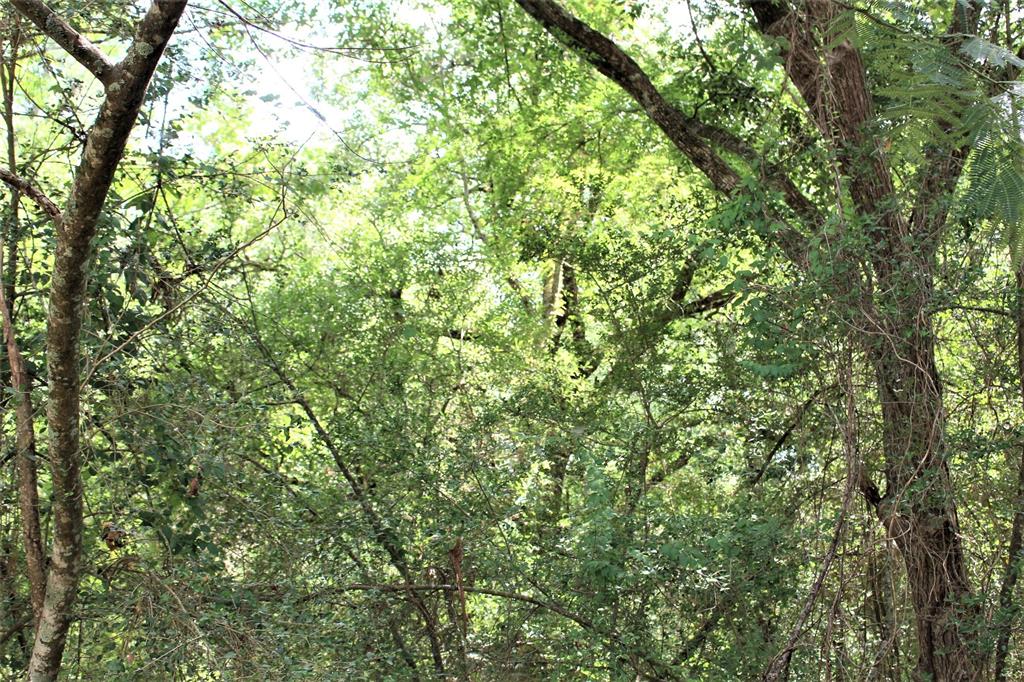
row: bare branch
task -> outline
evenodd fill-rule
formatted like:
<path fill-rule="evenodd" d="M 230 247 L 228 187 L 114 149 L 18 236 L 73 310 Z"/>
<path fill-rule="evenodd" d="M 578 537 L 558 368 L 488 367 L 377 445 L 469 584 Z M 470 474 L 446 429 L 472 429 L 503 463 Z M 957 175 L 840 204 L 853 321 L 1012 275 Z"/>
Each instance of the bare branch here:
<path fill-rule="evenodd" d="M 33 200 L 54 223 L 59 226 L 62 220 L 62 215 L 59 208 L 48 196 L 29 181 L 5 169 L 0 168 L 0 180 L 9 186 Z"/>
<path fill-rule="evenodd" d="M 82 35 L 44 3 L 39 0 L 11 0 L 11 4 L 23 15 L 31 21 L 46 35 L 63 48 L 66 52 L 87 69 L 106 86 L 115 79 L 115 65 L 90 41 Z"/>

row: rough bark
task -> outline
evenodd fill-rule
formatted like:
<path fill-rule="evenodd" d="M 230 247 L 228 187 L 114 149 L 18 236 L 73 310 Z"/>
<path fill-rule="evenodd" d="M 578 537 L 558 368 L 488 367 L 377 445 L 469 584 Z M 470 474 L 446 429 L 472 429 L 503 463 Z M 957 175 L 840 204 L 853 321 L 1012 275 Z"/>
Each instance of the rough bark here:
<path fill-rule="evenodd" d="M 34 23 L 40 31 L 53 40 L 93 74 L 99 80 L 106 85 L 115 80 L 115 65 L 93 44 L 69 25 L 66 21 L 40 0 L 11 0 L 11 4 L 24 16 Z"/>
<path fill-rule="evenodd" d="M 903 556 L 916 617 L 918 647 L 917 678 L 937 681 L 980 679 L 984 660 L 960 628 L 961 621 L 977 615 L 964 605 L 971 593 L 944 440 L 945 418 L 941 380 L 935 362 L 935 333 L 929 309 L 933 291 L 934 250 L 945 223 L 945 211 L 934 206 L 951 190 L 963 161 L 956 152 L 935 155 L 936 168 L 925 167 L 918 205 L 909 221 L 899 211 L 899 203 L 881 141 L 872 137 L 868 128 L 875 114 L 861 56 L 850 42 L 834 36 L 840 16 L 835 2 L 811 0 L 797 13 L 781 2 L 751 2 L 759 28 L 767 35 L 787 38 L 782 61 L 825 139 L 831 141 L 855 207 L 872 225 L 873 248 L 870 253 L 878 294 L 862 309 L 861 343 L 873 364 L 882 409 L 887 489 L 877 506 L 880 519 Z"/>
<path fill-rule="evenodd" d="M 869 127 L 874 114 L 864 66 L 858 50 L 837 32 L 844 18 L 837 2 L 808 0 L 795 9 L 783 0 L 751 0 L 747 3 L 762 34 L 785 39 L 782 62 L 824 139 L 835 151 L 841 182 L 855 207 L 868 224 L 872 244 L 868 254 L 875 286 L 857 292 L 848 281 L 825 283 L 847 305 L 854 302 L 861 344 L 874 367 L 882 409 L 886 456 L 887 491 L 883 497 L 866 479 L 859 484 L 903 555 L 917 620 L 919 652 L 916 676 L 938 682 L 979 679 L 985 665 L 958 624 L 973 613 L 961 608 L 970 590 L 944 440 L 944 413 L 941 381 L 935 365 L 935 342 L 929 306 L 932 296 L 935 248 L 947 217 L 941 204 L 956 182 L 964 158 L 960 150 L 938 150 L 922 173 L 916 205 L 909 219 L 902 214 L 882 142 L 872 137 Z M 721 145 L 722 137 L 696 125 L 663 97 L 641 67 L 613 42 L 551 0 L 517 0 L 521 7 L 552 34 L 634 98 L 650 118 L 718 190 L 730 195 L 740 184 L 740 175 L 713 152 L 705 137 Z M 769 181 L 780 190 L 789 208 L 812 230 L 821 226 L 820 213 L 780 171 Z M 950 34 L 962 34 L 976 24 L 977 3 L 955 2 Z M 797 266 L 803 265 L 803 244 L 798 232 L 788 229 L 775 235 L 779 246 Z"/>
<path fill-rule="evenodd" d="M 879 339 L 873 347 L 876 377 L 882 406 L 887 488 L 876 509 L 889 535 L 901 552 L 907 572 L 908 585 L 915 610 L 918 647 L 917 676 L 921 679 L 944 681 L 980 679 L 982 655 L 971 647 L 969 637 L 960 630 L 960 621 L 976 616 L 965 604 L 971 592 L 960 534 L 956 508 L 944 441 L 944 411 L 929 324 L 927 334 L 911 333 L 911 339 L 894 344 L 896 352 L 880 350 L 887 340 Z"/>
<path fill-rule="evenodd" d="M 994 679 L 1000 682 L 1006 679 L 1006 666 L 1013 627 L 1020 609 L 1014 602 L 1014 591 L 1020 575 L 1022 564 L 1022 549 L 1024 549 L 1024 445 L 1022 445 L 1018 465 L 1016 488 L 1012 508 L 1014 513 L 1012 522 L 1005 567 L 999 594 L 999 611 L 996 622 L 996 632 L 997 638 L 994 665 Z M 1018 267 L 1015 274 L 1016 284 L 1016 303 L 1014 313 L 1017 350 L 1017 378 L 1021 402 L 1024 404 L 1024 269 Z"/>
<path fill-rule="evenodd" d="M 104 203 L 155 68 L 188 0 L 156 0 L 138 25 L 136 34 L 124 60 L 113 66 L 96 48 L 44 4 L 33 0 L 12 0 L 12 4 L 44 33 L 68 51 L 104 83 L 106 95 L 97 118 L 87 136 L 83 156 L 75 174 L 71 194 L 58 226 L 50 293 L 46 350 L 50 387 L 47 409 L 53 494 L 53 542 L 44 603 L 38 624 L 28 675 L 31 682 L 42 682 L 57 679 L 81 574 L 83 524 L 79 442 L 80 391 L 79 344 L 91 244 Z"/>

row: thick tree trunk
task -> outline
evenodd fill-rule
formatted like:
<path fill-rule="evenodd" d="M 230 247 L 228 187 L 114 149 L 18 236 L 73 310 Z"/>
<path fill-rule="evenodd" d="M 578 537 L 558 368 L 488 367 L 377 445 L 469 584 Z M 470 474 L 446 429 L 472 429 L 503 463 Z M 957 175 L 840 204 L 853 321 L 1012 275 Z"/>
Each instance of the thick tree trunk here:
<path fill-rule="evenodd" d="M 919 311 L 915 317 L 889 327 L 889 333 L 870 335 L 868 352 L 873 359 L 882 411 L 886 457 L 887 491 L 876 507 L 888 534 L 900 551 L 906 567 L 908 587 L 916 616 L 918 651 L 916 678 L 936 682 L 965 682 L 983 678 L 984 655 L 970 646 L 970 621 L 979 614 L 966 603 L 971 593 L 944 441 L 945 419 L 941 382 L 935 364 L 931 320 L 921 307 L 906 306 Z"/>
<path fill-rule="evenodd" d="M 1001 682 L 1006 679 L 1006 667 L 1013 627 L 1020 609 L 1014 602 L 1014 592 L 1020 575 L 1022 564 L 1022 549 L 1024 549 L 1024 447 L 1022 445 L 1018 462 L 1016 488 L 1012 504 L 1013 516 L 1005 566 L 999 597 L 999 611 L 996 618 L 996 629 L 997 637 L 994 667 L 994 680 Z M 1014 313 L 1016 338 L 1017 362 L 1016 366 L 1019 394 L 1024 405 L 1024 268 L 1018 267 L 1015 272 L 1016 296 Z"/>
<path fill-rule="evenodd" d="M 887 489 L 884 497 L 860 474 L 860 485 L 903 554 L 917 620 L 919 651 L 917 678 L 940 682 L 977 680 L 983 675 L 984 659 L 968 645 L 970 637 L 959 624 L 974 615 L 963 605 L 970 591 L 944 444 L 944 419 L 941 383 L 936 369 L 932 323 L 927 312 L 931 299 L 934 252 L 946 222 L 945 199 L 957 183 L 967 149 L 946 149 L 925 155 L 928 162 L 919 179 L 918 197 L 909 220 L 903 216 L 881 140 L 871 138 L 872 99 L 861 54 L 843 35 L 851 20 L 843 6 L 829 0 L 745 0 L 762 34 L 783 40 L 782 63 L 837 162 L 835 184 L 869 225 L 870 249 L 847 262 L 847 273 L 862 273 L 865 256 L 873 272 L 858 283 L 845 276 L 821 282 L 843 306 L 857 306 L 850 321 L 863 330 L 862 342 L 875 369 L 884 422 Z M 672 142 L 722 193 L 731 194 L 741 183 L 741 174 L 712 149 L 725 138 L 687 117 L 663 97 L 639 64 L 608 38 L 581 21 L 554 0 L 517 0 L 518 4 L 558 39 L 632 96 Z M 786 204 L 812 231 L 823 226 L 822 214 L 780 169 L 771 169 L 766 183 L 780 191 Z M 952 49 L 976 28 L 980 4 L 971 0 L 953 0 L 953 19 L 947 38 Z M 806 265 L 807 242 L 781 218 L 784 228 L 775 235 L 775 241 L 797 266 Z"/>
<path fill-rule="evenodd" d="M 970 588 L 944 443 L 945 423 L 941 379 L 936 368 L 934 330 L 928 310 L 932 299 L 935 249 L 946 222 L 945 196 L 956 186 L 966 150 L 947 150 L 922 170 L 917 204 L 909 221 L 902 216 L 888 164 L 879 141 L 869 136 L 867 127 L 874 118 L 872 100 L 861 55 L 848 40 L 836 40 L 844 22 L 839 5 L 828 0 L 808 0 L 797 12 L 780 0 L 761 0 L 749 3 L 763 33 L 790 40 L 783 59 L 787 73 L 800 92 L 821 133 L 835 148 L 840 170 L 854 205 L 873 227 L 868 230 L 873 243 L 870 255 L 875 281 L 874 294 L 858 293 L 865 350 L 874 365 L 882 411 L 885 448 L 886 494 L 877 503 L 878 514 L 903 557 L 916 616 L 918 647 L 916 678 L 933 682 L 971 681 L 982 678 L 985 658 L 969 646 L 968 628 L 961 629 L 962 621 L 976 616 L 965 604 Z M 958 3 L 951 31 L 958 36 L 976 23 L 975 2 Z M 842 298 L 847 283 L 837 282 Z"/>

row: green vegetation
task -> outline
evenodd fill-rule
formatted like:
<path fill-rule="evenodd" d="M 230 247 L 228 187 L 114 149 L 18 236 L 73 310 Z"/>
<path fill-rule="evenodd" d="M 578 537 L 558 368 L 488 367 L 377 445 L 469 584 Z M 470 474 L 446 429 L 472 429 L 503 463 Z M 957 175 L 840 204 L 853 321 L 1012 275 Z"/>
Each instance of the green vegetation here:
<path fill-rule="evenodd" d="M 644 0 L 147 0 L 139 3 L 11 0 L 0 7 L 0 226 L 4 346 L 0 354 L 0 680 L 721 680 L 909 680 L 955 682 L 1024 679 L 1020 571 L 1024 563 L 1024 86 L 1024 5 L 1018 1 Z"/>

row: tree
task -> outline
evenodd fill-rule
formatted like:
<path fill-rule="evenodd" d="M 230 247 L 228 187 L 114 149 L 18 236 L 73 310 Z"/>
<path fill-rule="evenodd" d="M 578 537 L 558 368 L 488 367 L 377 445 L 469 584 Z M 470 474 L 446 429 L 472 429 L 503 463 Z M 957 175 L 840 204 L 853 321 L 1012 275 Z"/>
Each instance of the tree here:
<path fill-rule="evenodd" d="M 111 2 L 78 6 L 46 24 L 71 52 L 13 8 L 0 20 L 0 115 L 6 127 L 3 308 L 0 433 L 14 446 L 0 453 L 0 671 L 20 678 L 32 664 L 36 617 L 54 597 L 47 576 L 67 587 L 72 563 L 46 559 L 78 515 L 76 585 L 60 679 L 468 679 L 479 680 L 1013 679 L 1020 675 L 1021 427 L 1020 193 L 1024 191 L 1018 77 L 1019 3 L 621 2 L 458 0 L 333 3 L 246 1 L 197 5 L 153 71 L 131 135 L 114 164 L 90 239 L 66 233 L 76 178 L 90 119 L 115 97 L 86 66 L 106 71 L 94 49 L 118 55 L 147 20 Z M 48 318 L 79 310 L 75 387 L 39 378 L 68 364 L 46 347 L 72 329 Z M 76 389 L 76 456 L 66 450 L 74 433 L 43 428 Z M 77 489 L 65 474 L 35 462 L 77 464 Z M 46 305 L 57 293 L 81 295 L 79 307 Z M 89 263 L 84 285 L 63 266 Z"/>
<path fill-rule="evenodd" d="M 54 221 L 57 229 L 47 331 L 47 360 L 50 388 L 47 409 L 49 452 L 53 482 L 53 541 L 43 601 L 37 618 L 35 640 L 29 665 L 29 680 L 55 680 L 59 672 L 80 578 L 83 537 L 79 431 L 80 421 L 80 365 L 79 342 L 91 246 L 104 203 L 156 66 L 185 8 L 185 0 L 156 0 L 140 23 L 125 58 L 116 64 L 42 2 L 31 0 L 13 0 L 14 7 L 65 50 L 103 84 L 107 93 L 98 115 L 87 135 L 81 162 L 75 174 L 63 213 L 54 212 L 54 204 L 19 178 L 4 178 L 11 186 L 33 198 Z M 7 326 L 9 344 L 13 343 L 13 330 Z"/>

